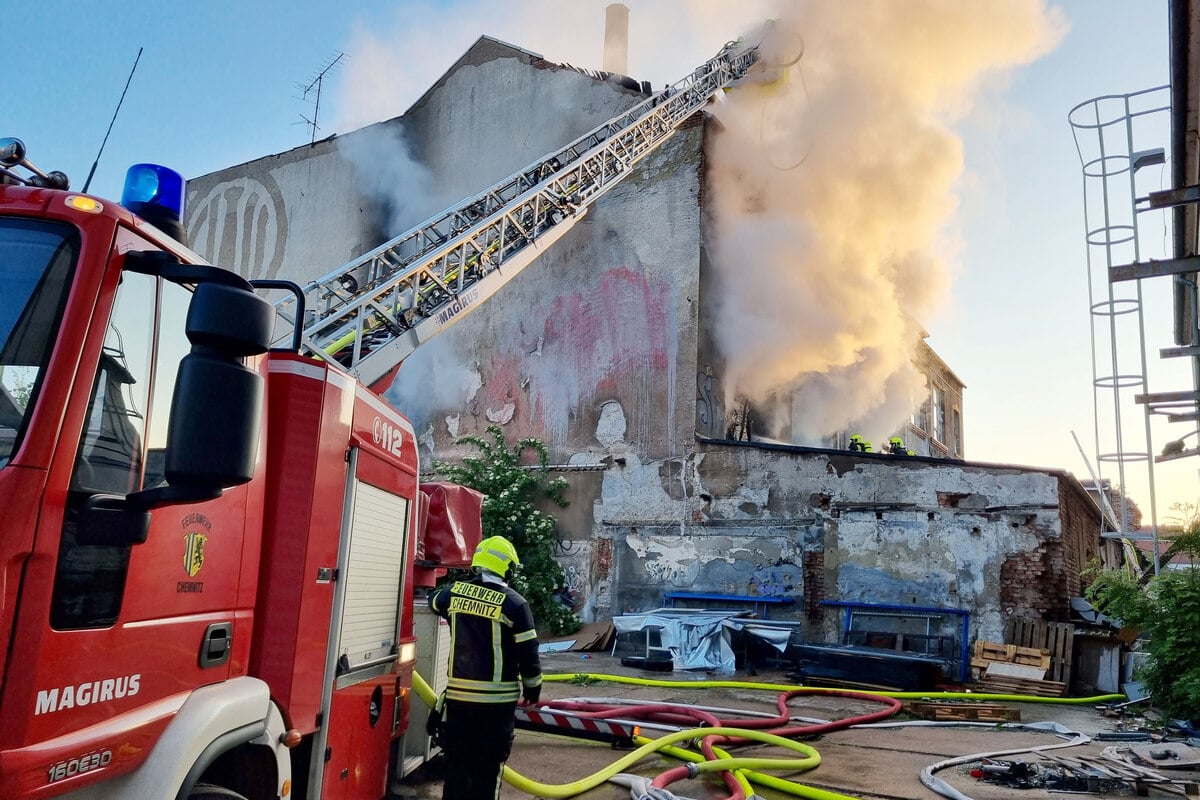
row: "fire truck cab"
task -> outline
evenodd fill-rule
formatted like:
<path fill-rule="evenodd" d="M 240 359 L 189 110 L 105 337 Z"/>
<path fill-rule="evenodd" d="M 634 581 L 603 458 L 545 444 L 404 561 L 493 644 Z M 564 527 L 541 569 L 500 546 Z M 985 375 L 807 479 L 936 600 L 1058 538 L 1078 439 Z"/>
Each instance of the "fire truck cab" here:
<path fill-rule="evenodd" d="M 161 229 L 172 226 L 155 195 L 183 194 L 167 173 L 140 176 L 148 195 L 119 204 L 68 191 L 28 163 L 18 140 L 0 140 L 0 257 L 0 735 L 0 797 L 381 798 L 386 791 L 407 726 L 415 645 L 412 626 L 413 556 L 422 509 L 415 438 L 407 420 L 334 364 L 270 348 L 275 312 L 247 280 L 204 262 Z M 35 174 L 12 186 L 18 164 Z"/>

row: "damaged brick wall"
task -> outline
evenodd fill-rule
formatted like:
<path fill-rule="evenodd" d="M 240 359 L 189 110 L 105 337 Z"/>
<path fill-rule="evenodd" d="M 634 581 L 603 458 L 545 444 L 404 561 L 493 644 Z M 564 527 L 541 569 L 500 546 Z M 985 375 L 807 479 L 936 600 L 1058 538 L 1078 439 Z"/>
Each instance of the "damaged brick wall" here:
<path fill-rule="evenodd" d="M 1034 549 L 1010 555 L 1001 569 L 1000 601 L 1006 615 L 1041 618 L 1051 621 L 1067 621 L 1070 617 L 1070 600 L 1082 594 L 1082 575 L 1089 563 L 1099 555 L 1098 518 L 1094 505 L 1074 480 L 1064 476 L 1059 476 L 1059 524 L 1053 534 Z"/>
<path fill-rule="evenodd" d="M 613 613 L 636 613 L 659 607 L 666 603 L 665 593 L 673 591 L 698 591 L 738 596 L 786 598 L 788 604 L 770 612 L 770 617 L 795 618 L 811 576 L 808 557 L 814 544 L 808 531 L 781 526 L 729 527 L 713 525 L 689 526 L 684 534 L 678 525 L 647 524 L 607 527 L 599 539 L 612 541 L 615 576 Z M 721 607 L 743 607 L 736 601 L 714 603 Z"/>
<path fill-rule="evenodd" d="M 804 575 L 803 598 L 805 616 L 811 621 L 819 621 L 822 617 L 822 607 L 819 603 L 824 599 L 824 575 L 825 567 L 823 551 L 811 551 L 804 554 Z"/>
<path fill-rule="evenodd" d="M 869 455 L 857 457 L 843 451 L 705 442 L 688 463 L 671 469 L 671 491 L 662 484 L 662 466 L 629 463 L 609 469 L 595 512 L 603 534 L 614 541 L 614 614 L 657 606 L 666 590 L 760 592 L 759 575 L 783 557 L 796 576 L 784 591 L 794 604 L 771 611 L 771 616 L 804 622 L 803 634 L 812 641 L 836 639 L 839 615 L 822 613 L 823 599 L 953 608 L 969 612 L 971 635 L 999 641 L 1008 615 L 1015 612 L 1054 619 L 1063 617 L 1078 586 L 1078 568 L 1097 541 L 1096 516 L 1071 476 L 1045 470 Z M 953 619 L 944 626 L 955 634 Z"/>
<path fill-rule="evenodd" d="M 1014 554 L 1005 559 L 1000 571 L 1000 602 L 1006 616 L 1058 619 L 1055 610 L 1053 580 L 1055 559 L 1049 546 L 1042 546 L 1032 551 Z"/>
<path fill-rule="evenodd" d="M 1063 552 L 1063 580 L 1059 600 L 1066 612 L 1060 619 L 1068 619 L 1070 598 L 1082 596 L 1084 587 L 1084 572 L 1095 562 L 1101 559 L 1106 542 L 1098 537 L 1099 517 L 1094 501 L 1077 481 L 1061 478 L 1060 487 Z M 1115 541 L 1110 544 L 1114 551 L 1119 553 L 1120 545 Z M 1120 556 L 1113 554 L 1111 563 L 1116 563 Z"/>

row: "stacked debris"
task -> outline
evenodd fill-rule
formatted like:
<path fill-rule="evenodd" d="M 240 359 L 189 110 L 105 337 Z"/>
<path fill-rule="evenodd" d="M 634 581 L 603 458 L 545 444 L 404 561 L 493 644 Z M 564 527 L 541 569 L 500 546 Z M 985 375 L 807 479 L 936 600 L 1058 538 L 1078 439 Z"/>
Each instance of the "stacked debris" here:
<path fill-rule="evenodd" d="M 1050 655 L 1049 650 L 982 641 L 976 641 L 971 664 L 973 675 L 980 683 L 981 690 L 990 693 L 1053 697 L 1065 695 L 1067 684 L 1063 682 L 1045 680 L 1046 673 L 1050 666 Z"/>
<path fill-rule="evenodd" d="M 1200 796 L 1200 750 L 1183 743 L 1160 743 L 1143 746 L 1111 746 L 1104 749 L 1099 756 L 1065 756 L 1042 752 L 1039 760 L 1030 762 L 983 759 L 969 772 L 975 778 L 1019 789 L 1043 789 L 1055 792 L 1146 795 L 1151 790 L 1185 796 Z"/>

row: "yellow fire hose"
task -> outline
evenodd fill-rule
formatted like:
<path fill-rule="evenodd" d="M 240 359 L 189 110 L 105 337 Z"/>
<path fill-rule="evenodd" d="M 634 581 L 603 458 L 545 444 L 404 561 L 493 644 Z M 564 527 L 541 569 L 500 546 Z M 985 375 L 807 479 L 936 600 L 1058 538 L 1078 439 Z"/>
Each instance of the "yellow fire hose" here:
<path fill-rule="evenodd" d="M 703 755 L 685 749 L 668 745 L 659 749 L 660 753 L 682 760 L 694 763 L 699 763 L 707 760 Z M 742 769 L 737 769 L 730 772 L 741 787 L 747 799 L 755 793 L 753 787 L 746 776 L 746 771 Z M 727 752 L 713 745 L 713 752 L 723 759 L 731 757 Z M 647 744 L 655 740 L 640 736 L 635 736 L 634 741 L 639 744 Z"/>
<path fill-rule="evenodd" d="M 813 692 L 856 692 L 852 689 L 817 687 L 802 687 L 792 684 L 785 684 L 713 680 L 691 681 L 676 681 L 590 673 L 544 674 L 543 681 L 598 681 L 670 688 L 727 688 L 787 691 L 803 688 Z M 965 692 L 913 692 L 870 690 L 861 693 L 899 699 L 944 699 L 1050 703 L 1083 705 L 1126 700 L 1125 696 L 1120 694 L 1109 694 L 1080 698 L 1052 697 L 1008 694 Z"/>
<path fill-rule="evenodd" d="M 656 739 L 636 737 L 641 746 L 604 768 L 582 779 L 567 784 L 545 784 L 523 776 L 506 765 L 503 771 L 503 779 L 516 788 L 533 795 L 554 800 L 572 797 L 602 784 L 652 753 L 661 752 L 696 762 L 698 773 L 733 771 L 736 777 L 739 771 L 769 769 L 796 771 L 810 770 L 820 764 L 820 757 L 814 748 L 803 743 L 759 731 L 727 727 L 714 727 L 686 730 L 668 734 Z M 705 760 L 703 756 L 670 746 L 677 742 L 693 740 L 707 736 L 727 736 L 753 740 L 781 747 L 801 754 L 800 758 L 748 758 L 724 757 L 711 761 Z M 751 771 L 757 778 L 771 778 L 771 786 L 786 792 L 815 800 L 855 800 L 848 796 L 827 792 Z M 436 694 L 420 674 L 414 671 L 413 685 L 418 697 L 432 709 L 437 701 Z M 738 777 L 748 797 L 754 792 L 745 777 Z"/>
<path fill-rule="evenodd" d="M 635 741 L 641 746 L 605 768 L 577 781 L 564 784 L 544 784 L 523 776 L 506 765 L 503 772 L 504 780 L 524 792 L 553 800 L 572 797 L 600 785 L 651 753 L 658 752 L 695 763 L 698 773 L 730 771 L 749 797 L 753 793 L 752 784 L 764 786 L 796 796 L 813 800 L 856 800 L 849 796 L 804 785 L 759 772 L 763 769 L 802 771 L 813 769 L 820 763 L 820 755 L 808 745 L 760 731 L 727 727 L 715 727 L 685 730 L 654 739 L 638 736 Z M 798 758 L 736 758 L 714 748 L 720 759 L 709 761 L 700 754 L 672 746 L 676 742 L 693 740 L 712 735 L 749 739 L 782 747 L 803 754 Z M 590 673 L 545 674 L 542 681 L 597 681 L 669 688 L 730 688 L 787 691 L 797 689 L 796 685 L 734 681 L 676 681 Z M 1006 701 L 1074 704 L 1091 704 L 1125 699 L 1123 695 L 1110 694 L 1084 698 L 1065 698 L 986 693 L 872 691 L 863 693 L 900 699 L 950 699 L 980 701 Z M 413 671 L 413 687 L 420 699 L 433 709 L 437 701 L 436 694 L 420 674 Z M 819 692 L 822 687 L 804 687 Z M 828 689 L 832 692 L 845 692 L 845 689 Z"/>

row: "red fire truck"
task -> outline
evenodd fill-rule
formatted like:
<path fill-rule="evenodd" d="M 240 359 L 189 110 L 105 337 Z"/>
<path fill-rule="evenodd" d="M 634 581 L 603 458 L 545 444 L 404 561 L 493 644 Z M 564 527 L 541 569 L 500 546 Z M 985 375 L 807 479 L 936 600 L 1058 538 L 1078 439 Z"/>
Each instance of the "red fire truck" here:
<path fill-rule="evenodd" d="M 69 191 L 62 173 L 42 173 L 27 160 L 19 139 L 0 140 L 0 456 L 0 794 L 5 798 L 381 798 L 419 747 L 405 747 L 415 658 L 413 588 L 432 582 L 429 559 L 415 567 L 429 495 L 421 493 L 413 430 L 406 419 L 334 364 L 271 348 L 276 313 L 251 282 L 211 265 L 174 239 L 185 186 L 177 174 L 151 165 L 135 166 L 122 205 Z M 479 494 L 453 486 L 432 488 L 440 503 L 455 506 L 460 528 L 435 544 L 444 564 L 462 563 L 478 539 Z"/>

